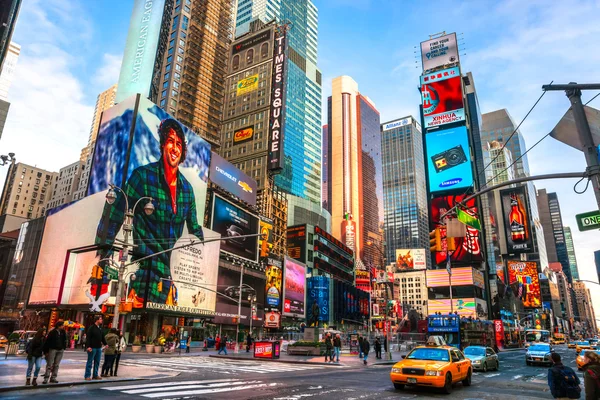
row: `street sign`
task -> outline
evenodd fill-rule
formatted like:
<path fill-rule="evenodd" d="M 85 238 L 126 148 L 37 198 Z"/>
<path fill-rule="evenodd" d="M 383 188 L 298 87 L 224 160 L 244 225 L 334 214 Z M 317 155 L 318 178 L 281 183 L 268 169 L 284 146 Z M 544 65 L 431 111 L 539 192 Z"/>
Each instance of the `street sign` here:
<path fill-rule="evenodd" d="M 600 209 L 595 211 L 589 212 L 576 215 L 577 224 L 580 231 L 585 231 L 589 230 L 600 229 Z"/>
<path fill-rule="evenodd" d="M 580 138 L 575 124 L 575 120 L 572 108 L 570 108 L 551 132 L 550 134 L 553 138 L 570 146 L 583 152 L 585 147 Z M 600 145 L 600 111 L 588 106 L 584 106 L 585 114 L 588 121 L 594 144 L 596 146 Z"/>

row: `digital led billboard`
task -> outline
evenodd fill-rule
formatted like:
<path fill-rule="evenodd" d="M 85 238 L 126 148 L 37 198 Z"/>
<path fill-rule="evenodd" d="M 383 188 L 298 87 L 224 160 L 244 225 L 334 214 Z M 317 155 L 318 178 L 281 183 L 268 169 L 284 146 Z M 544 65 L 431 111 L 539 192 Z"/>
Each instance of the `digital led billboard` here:
<path fill-rule="evenodd" d="M 474 273 L 482 273 L 470 267 L 457 267 L 452 269 L 452 287 L 457 286 L 474 285 Z M 449 275 L 446 269 L 439 269 L 435 270 L 427 270 L 426 277 L 427 287 L 448 287 L 450 283 Z"/>
<path fill-rule="evenodd" d="M 458 67 L 455 67 L 444 70 L 421 75 L 421 91 L 423 111 L 424 128 L 428 129 L 451 123 L 465 121 L 465 117 L 462 88 L 462 79 L 460 75 L 460 71 Z"/>
<path fill-rule="evenodd" d="M 479 231 L 468 226 L 466 228 L 466 236 L 463 238 L 455 238 L 456 246 L 456 250 L 451 252 L 451 261 L 453 267 L 471 265 L 474 263 L 479 263 L 484 260 L 479 235 Z M 447 196 L 437 197 L 431 200 L 430 207 L 430 219 L 435 226 L 440 226 L 440 216 L 462 201 L 467 195 L 455 195 L 453 196 Z M 432 260 L 434 265 L 445 267 L 447 258 L 446 254 L 447 244 L 445 228 L 441 228 L 442 244 L 442 251 L 432 253 Z M 465 210 L 469 214 L 479 218 L 474 198 L 464 204 Z M 446 218 L 455 218 L 447 216 Z"/>
<path fill-rule="evenodd" d="M 256 181 L 217 154 L 212 152 L 211 157 L 210 172 L 209 177 L 211 181 L 233 195 L 245 202 L 251 205 L 256 205 L 257 187 Z"/>
<path fill-rule="evenodd" d="M 541 306 L 541 292 L 537 264 L 534 262 L 508 261 L 508 272 L 509 284 L 513 285 L 516 289 L 516 296 L 521 298 L 524 307 L 528 308 Z"/>
<path fill-rule="evenodd" d="M 307 279 L 307 321 L 310 325 L 318 323 L 321 325 L 329 322 L 330 305 L 329 296 L 330 279 L 328 277 L 320 276 L 315 276 Z"/>
<path fill-rule="evenodd" d="M 284 274 L 283 309 L 283 315 L 302 318 L 305 318 L 306 288 L 306 266 L 290 258 L 286 257 L 285 260 Z"/>
<path fill-rule="evenodd" d="M 396 255 L 395 268 L 393 272 L 416 270 L 422 270 L 426 269 L 426 253 L 425 249 L 396 249 Z"/>
<path fill-rule="evenodd" d="M 272 220 L 262 217 L 261 216 L 260 223 L 260 230 L 261 236 L 259 236 L 259 244 L 260 252 L 259 256 L 262 258 L 268 257 L 273 247 L 273 224 Z"/>
<path fill-rule="evenodd" d="M 451 308 L 450 299 L 428 299 L 428 314 L 434 314 L 438 312 L 442 314 L 448 314 L 451 312 L 458 313 L 459 316 L 464 317 L 470 317 L 477 318 L 477 303 L 475 298 L 461 298 L 452 300 L 453 307 Z"/>
<path fill-rule="evenodd" d="M 463 191 L 467 188 L 473 186 L 473 176 L 472 167 L 470 159 L 470 151 L 468 135 L 465 125 L 453 128 L 435 131 L 425 134 L 425 140 L 426 152 L 427 156 L 428 174 L 430 193 L 443 192 L 459 189 Z"/>
<path fill-rule="evenodd" d="M 456 33 L 452 33 L 450 34 L 441 36 L 436 38 L 421 42 L 421 54 L 423 70 L 424 71 L 430 70 L 438 67 L 459 62 L 458 46 L 457 45 Z"/>
<path fill-rule="evenodd" d="M 530 226 L 529 217 L 527 210 L 527 202 L 525 186 L 518 187 L 502 190 L 500 192 L 507 247 L 508 254 L 514 254 L 525 253 L 533 251 L 533 245 Z"/>
<path fill-rule="evenodd" d="M 238 314 L 238 303 L 230 298 L 239 299 L 240 275 L 240 271 L 234 270 L 220 266 L 218 276 L 218 291 L 229 297 L 217 296 L 216 315 L 212 322 L 219 324 L 232 324 L 234 319 Z M 240 323 L 248 326 L 252 315 L 251 304 L 248 300 L 248 294 L 256 295 L 257 301 L 252 304 L 256 306 L 256 315 L 254 319 L 253 325 L 257 327 L 263 325 L 265 298 L 265 276 L 257 271 L 247 269 L 243 276 L 242 302 Z"/>
<path fill-rule="evenodd" d="M 307 239 L 306 233 L 307 225 L 299 225 L 295 226 L 291 226 L 287 228 L 287 253 L 289 257 L 297 260 L 303 263 L 307 262 L 306 261 Z"/>
<path fill-rule="evenodd" d="M 38 274 L 30 300 L 38 304 L 46 302 L 61 304 L 91 304 L 95 312 L 104 301 L 109 300 L 110 270 L 109 258 L 116 262 L 123 237 L 122 227 L 125 220 L 125 208 L 134 209 L 132 236 L 135 245 L 126 261 L 133 261 L 126 271 L 127 299 L 135 309 L 144 307 L 200 315 L 213 315 L 215 300 L 210 290 L 215 284 L 218 263 L 219 241 L 170 252 L 164 251 L 204 238 L 220 238 L 218 234 L 202 228 L 201 223 L 204 208 L 210 158 L 210 145 L 147 99 L 135 96 L 106 111 L 103 116 L 97 138 L 87 197 L 61 209 L 57 209 L 49 215 L 38 262 Z M 107 188 L 112 182 L 124 191 L 116 189 L 113 204 L 106 201 Z M 149 216 L 143 210 L 151 197 L 154 210 Z M 134 261 L 157 253 L 161 254 L 138 262 Z"/>
<path fill-rule="evenodd" d="M 246 211 L 215 194 L 213 198 L 212 221 L 212 229 L 223 237 L 234 238 L 221 243 L 221 251 L 244 258 L 251 261 L 258 262 L 258 237 L 235 238 L 241 236 L 259 233 L 259 217 Z"/>

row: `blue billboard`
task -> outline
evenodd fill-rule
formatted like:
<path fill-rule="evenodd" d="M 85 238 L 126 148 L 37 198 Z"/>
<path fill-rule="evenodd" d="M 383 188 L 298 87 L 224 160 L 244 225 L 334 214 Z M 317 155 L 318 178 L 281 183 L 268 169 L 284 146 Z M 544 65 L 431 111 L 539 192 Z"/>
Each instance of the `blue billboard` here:
<path fill-rule="evenodd" d="M 473 177 L 472 168 L 470 160 L 470 149 L 467 131 L 465 126 L 461 126 L 455 128 L 436 131 L 425 134 L 425 140 L 428 168 L 428 175 L 430 190 L 431 193 L 468 188 L 473 186 Z"/>
<path fill-rule="evenodd" d="M 328 277 L 320 276 L 315 276 L 307 279 L 307 318 L 309 325 L 316 322 L 324 323 L 328 323 L 330 310 L 329 303 L 329 290 L 330 280 Z"/>

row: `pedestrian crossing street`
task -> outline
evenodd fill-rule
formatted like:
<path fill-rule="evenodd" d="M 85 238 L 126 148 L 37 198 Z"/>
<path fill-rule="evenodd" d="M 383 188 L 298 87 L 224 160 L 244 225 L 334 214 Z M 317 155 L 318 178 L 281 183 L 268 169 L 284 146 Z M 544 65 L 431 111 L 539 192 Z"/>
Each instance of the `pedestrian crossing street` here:
<path fill-rule="evenodd" d="M 345 368 L 345 366 L 337 366 L 283 363 L 277 362 L 265 362 L 248 360 L 218 359 L 216 358 L 187 356 L 189 357 L 153 358 L 146 358 L 125 360 L 121 360 L 120 365 L 124 365 L 138 367 L 154 368 L 159 370 L 163 370 L 179 372 L 197 372 L 204 370 L 226 374 L 249 373 L 270 374 L 282 372 L 286 373 L 311 370 L 333 368 Z"/>
<path fill-rule="evenodd" d="M 140 396 L 148 398 L 167 398 L 171 399 L 179 397 L 217 394 L 245 390 L 269 389 L 281 384 L 277 383 L 266 383 L 260 380 L 222 379 L 200 381 L 196 380 L 173 382 L 168 382 L 132 385 L 128 385 L 112 387 L 103 387 L 102 389 L 115 393 Z"/>

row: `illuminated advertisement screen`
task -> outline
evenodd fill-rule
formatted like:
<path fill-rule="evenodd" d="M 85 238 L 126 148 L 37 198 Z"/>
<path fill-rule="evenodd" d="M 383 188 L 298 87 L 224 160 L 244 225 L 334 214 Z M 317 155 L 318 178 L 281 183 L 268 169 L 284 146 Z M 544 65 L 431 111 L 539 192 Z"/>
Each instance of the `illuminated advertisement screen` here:
<path fill-rule="evenodd" d="M 273 247 L 273 223 L 271 220 L 261 217 L 260 224 L 260 230 L 261 236 L 259 236 L 260 258 L 268 257 Z"/>
<path fill-rule="evenodd" d="M 515 292 L 515 295 L 522 300 L 523 306 L 527 308 L 532 307 L 541 307 L 541 291 L 537 266 L 537 263 L 533 262 L 512 261 L 508 261 L 508 269 L 509 283 Z"/>
<path fill-rule="evenodd" d="M 272 311 L 275 310 L 280 311 L 281 309 L 282 290 L 283 276 L 282 263 L 280 260 L 272 258 L 267 258 L 266 277 L 266 284 L 265 288 L 266 298 L 266 304 L 265 308 Z"/>
<path fill-rule="evenodd" d="M 451 310 L 450 299 L 428 299 L 428 312 L 430 315 L 439 312 L 442 314 L 449 314 L 450 312 L 457 313 L 462 317 L 470 317 L 477 318 L 477 304 L 475 298 L 463 298 L 459 299 L 453 299 L 453 307 Z"/>
<path fill-rule="evenodd" d="M 527 210 L 527 202 L 525 186 L 522 186 L 514 188 L 502 190 L 500 192 L 507 247 L 508 254 L 515 254 L 533 252 L 533 246 L 529 218 Z"/>
<path fill-rule="evenodd" d="M 254 136 L 254 125 L 250 126 L 248 126 L 241 128 L 240 128 L 234 131 L 233 140 L 233 144 L 236 145 L 244 143 L 253 140 Z"/>
<path fill-rule="evenodd" d="M 421 75 L 421 89 L 423 112 L 423 116 L 426 130 L 428 129 L 450 123 L 465 121 L 465 115 L 463 102 L 462 85 L 462 79 L 460 75 L 460 71 L 458 67 L 454 67 L 445 70 Z"/>
<path fill-rule="evenodd" d="M 504 270 L 504 266 L 502 262 L 497 262 L 496 265 L 496 273 L 498 280 L 506 284 L 505 274 Z"/>
<path fill-rule="evenodd" d="M 483 261 L 483 257 L 479 235 L 479 231 L 468 226 L 466 228 L 467 235 L 463 238 L 459 238 L 455 239 L 457 247 L 450 255 L 452 266 L 471 265 Z M 456 195 L 454 196 L 444 196 L 435 198 L 431 200 L 430 209 L 430 217 L 433 223 L 437 225 L 440 223 L 440 216 L 460 202 L 467 196 L 465 195 Z M 442 251 L 432 253 L 432 260 L 434 265 L 446 267 L 446 253 L 447 245 L 445 228 L 441 228 L 442 244 Z M 475 200 L 471 199 L 465 205 L 467 213 L 480 219 L 475 206 Z M 452 219 L 453 217 L 445 217 Z"/>
<path fill-rule="evenodd" d="M 422 270 L 426 269 L 426 249 L 396 249 L 396 259 L 394 272 L 416 270 Z"/>
<path fill-rule="evenodd" d="M 234 238 L 229 240 L 221 242 L 221 251 L 244 258 L 251 261 L 258 262 L 258 236 L 254 237 L 238 238 L 236 237 L 259 233 L 259 218 L 253 214 L 245 211 L 229 202 L 217 195 L 213 197 L 212 229 L 221 234 L 223 237 Z"/>
<path fill-rule="evenodd" d="M 306 225 L 300 225 L 296 226 L 292 226 L 287 228 L 287 252 L 289 257 L 297 260 L 303 263 L 306 262 L 306 250 L 307 246 L 306 241 L 307 241 L 306 232 Z"/>
<path fill-rule="evenodd" d="M 470 152 L 469 141 L 467 131 L 465 126 L 458 127 L 431 132 L 425 135 L 425 142 L 427 155 L 428 173 L 429 184 L 431 193 L 460 189 L 464 189 L 473 186 L 473 177 L 472 168 L 470 160 Z"/>
<path fill-rule="evenodd" d="M 231 324 L 233 320 L 238 314 L 238 304 L 240 281 L 240 272 L 220 266 L 218 276 L 218 292 L 230 297 L 221 296 L 217 296 L 216 310 L 216 314 L 213 320 L 214 324 Z M 242 302 L 240 323 L 247 326 L 252 316 L 251 304 L 248 300 L 248 294 L 256 295 L 257 301 L 252 303 L 256 306 L 257 312 L 253 323 L 256 327 L 263 325 L 265 298 L 265 293 L 263 289 L 265 286 L 265 276 L 257 271 L 247 269 L 243 276 Z"/>
<path fill-rule="evenodd" d="M 145 97 L 149 95 L 157 53 L 164 9 L 165 0 L 135 0 L 126 41 L 117 88 L 116 101 L 118 103 L 139 92 Z"/>
<path fill-rule="evenodd" d="M 203 216 L 210 159 L 210 145 L 147 99 L 134 95 L 105 112 L 98 132 L 87 197 L 50 213 L 40 252 L 36 279 L 30 300 L 37 304 L 52 301 L 62 304 L 91 304 L 91 309 L 97 311 L 103 303 L 111 301 L 109 287 L 115 269 L 109 259 L 119 262 L 118 254 L 123 240 L 123 226 L 126 208 L 133 209 L 132 238 L 135 247 L 130 251 L 126 271 L 126 301 L 132 303 L 132 308 L 147 308 L 199 315 L 214 315 L 215 298 L 210 288 L 215 286 L 218 269 L 219 241 L 168 252 L 169 250 L 202 238 L 219 238 L 219 235 L 201 226 Z M 115 189 L 112 203 L 106 200 L 108 186 L 112 182 L 122 189 Z M 154 207 L 151 213 L 144 212 L 149 203 Z M 136 261 L 158 253 L 158 256 Z M 205 285 L 209 290 L 198 289 Z"/>
<path fill-rule="evenodd" d="M 421 53 L 423 70 L 425 71 L 442 66 L 459 62 L 458 46 L 457 45 L 456 32 L 436 38 L 421 42 Z"/>
<path fill-rule="evenodd" d="M 452 286 L 474 285 L 473 276 L 474 269 L 471 267 L 460 267 L 456 268 L 452 268 Z M 427 270 L 426 277 L 427 287 L 448 287 L 450 282 L 449 276 L 447 270 L 445 269 L 431 270 Z"/>
<path fill-rule="evenodd" d="M 305 316 L 306 290 L 306 267 L 295 260 L 285 257 L 284 277 L 284 289 L 283 296 L 284 300 L 283 307 L 283 315 L 288 316 L 304 318 Z"/>
<path fill-rule="evenodd" d="M 329 294 L 330 280 L 328 277 L 320 276 L 315 276 L 307 279 L 307 320 L 309 325 L 317 321 L 327 323 L 329 322 L 329 315 L 330 309 Z"/>
<path fill-rule="evenodd" d="M 212 152 L 211 156 L 210 171 L 209 177 L 211 181 L 233 195 L 245 202 L 251 205 L 256 205 L 257 187 L 256 181 L 217 154 Z"/>

